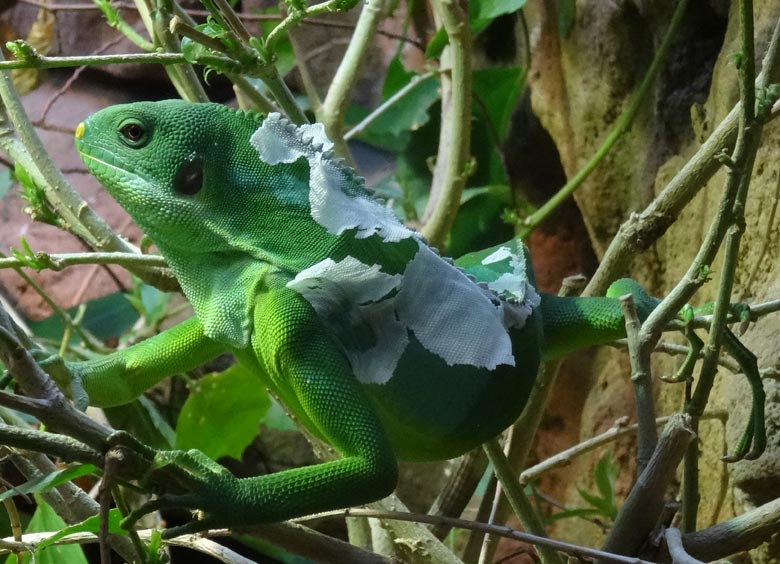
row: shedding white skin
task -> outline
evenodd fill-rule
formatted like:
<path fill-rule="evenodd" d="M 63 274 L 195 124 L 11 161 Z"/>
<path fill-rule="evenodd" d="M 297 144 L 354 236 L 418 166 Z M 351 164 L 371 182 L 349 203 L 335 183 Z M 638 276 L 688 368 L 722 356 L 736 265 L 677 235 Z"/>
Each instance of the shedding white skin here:
<path fill-rule="evenodd" d="M 473 282 L 459 269 L 443 260 L 425 245 L 421 245 L 420 250 L 406 268 L 400 291 L 396 299 L 396 310 L 401 321 L 405 323 L 424 347 L 440 357 L 449 365 L 463 364 L 494 370 L 498 364 L 515 365 L 511 340 L 504 322 L 504 304 L 488 291 Z"/>
<path fill-rule="evenodd" d="M 531 303 L 509 303 L 472 281 L 459 269 L 443 260 L 423 243 L 401 276 L 382 272 L 379 265 L 367 265 L 350 256 L 338 262 L 327 259 L 299 273 L 287 286 L 304 296 L 341 344 L 359 381 L 366 383 L 384 384 L 391 378 L 409 342 L 408 333 L 412 333 L 424 348 L 443 359 L 448 365 L 467 365 L 493 370 L 499 365 L 516 365 L 508 329 L 522 325 L 535 306 Z"/>
<path fill-rule="evenodd" d="M 487 282 L 489 288 L 499 295 L 517 302 L 518 309 L 517 313 L 522 316 L 521 323 L 528 317 L 534 308 L 540 304 L 541 299 L 533 286 L 529 283 L 526 271 L 527 258 L 521 254 L 517 254 L 507 247 L 500 247 L 499 249 L 482 260 L 482 265 L 489 265 L 504 262 L 506 271 L 501 274 L 494 280 Z"/>
<path fill-rule="evenodd" d="M 287 286 L 301 294 L 309 302 L 343 347 L 358 381 L 385 384 L 391 377 L 408 343 L 407 329 L 396 319 L 393 310 L 393 299 L 387 296 L 401 285 L 402 276 L 382 273 L 379 265 L 368 266 L 349 255 L 338 263 L 329 258 L 300 272 Z M 360 338 L 367 334 L 373 338 L 373 346 L 366 348 L 360 347 Z"/>
<path fill-rule="evenodd" d="M 411 237 L 414 233 L 402 225 L 392 211 L 373 200 L 360 190 L 347 191 L 355 184 L 355 179 L 342 163 L 332 153 L 333 143 L 326 137 L 323 125 L 319 123 L 296 126 L 284 119 L 277 113 L 270 113 L 261 126 L 251 137 L 250 142 L 257 151 L 262 161 L 271 165 L 292 163 L 302 157 L 308 161 L 310 169 L 310 180 L 309 200 L 312 218 L 330 233 L 338 236 L 348 229 L 356 229 L 355 237 L 359 239 L 376 234 L 386 241 L 395 242 Z"/>

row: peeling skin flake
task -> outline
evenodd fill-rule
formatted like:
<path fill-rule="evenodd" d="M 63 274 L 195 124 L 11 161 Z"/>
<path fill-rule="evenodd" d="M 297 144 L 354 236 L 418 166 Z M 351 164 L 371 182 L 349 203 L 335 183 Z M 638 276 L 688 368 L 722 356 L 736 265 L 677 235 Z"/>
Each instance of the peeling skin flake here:
<path fill-rule="evenodd" d="M 514 254 L 511 251 L 508 247 L 501 247 L 496 251 L 482 260 L 482 264 L 485 265 L 492 264 L 496 262 L 499 262 L 508 258 L 515 258 Z"/>
<path fill-rule="evenodd" d="M 391 378 L 409 342 L 408 332 L 412 332 L 423 347 L 450 365 L 468 365 L 493 370 L 499 365 L 516 365 L 508 329 L 522 326 L 538 302 L 538 298 L 518 304 L 501 300 L 492 292 L 477 285 L 459 269 L 443 260 L 426 245 L 420 244 L 420 248 L 403 273 L 392 275 L 382 272 L 380 265 L 366 265 L 350 255 L 337 263 L 329 258 L 299 273 L 287 286 L 301 294 L 312 305 L 319 316 L 340 342 L 358 380 L 364 383 L 384 384 Z"/>
<path fill-rule="evenodd" d="M 271 165 L 294 162 L 301 157 L 307 158 L 310 169 L 310 182 L 309 199 L 312 217 L 329 232 L 337 236 L 350 229 L 356 229 L 355 237 L 359 239 L 376 234 L 388 242 L 396 242 L 412 236 L 413 232 L 402 225 L 391 210 L 374 201 L 360 190 L 351 194 L 347 191 L 356 181 L 340 162 L 332 157 L 331 151 L 333 144 L 327 139 L 322 124 L 309 124 L 301 126 L 292 126 L 277 113 L 270 113 L 250 140 L 262 160 Z"/>
<path fill-rule="evenodd" d="M 403 284 L 396 300 L 396 307 L 400 319 L 414 332 L 415 336 L 425 348 L 442 358 L 448 365 L 465 364 L 494 370 L 498 364 L 515 365 L 511 341 L 503 317 L 502 308 L 491 300 L 492 295 L 475 284 L 460 270 L 444 261 L 429 248 L 423 245 L 405 270 Z"/>
<path fill-rule="evenodd" d="M 508 298 L 516 299 L 529 312 L 524 315 L 523 320 L 529 315 L 531 310 L 539 305 L 540 297 L 534 288 L 528 281 L 526 270 L 527 257 L 513 253 L 509 247 L 500 247 L 499 249 L 482 260 L 482 265 L 489 265 L 508 260 L 507 270 L 494 280 L 488 282 L 488 287 L 495 292 Z"/>
<path fill-rule="evenodd" d="M 365 383 L 384 384 L 391 378 L 408 342 L 407 330 L 395 316 L 392 299 L 386 296 L 399 287 L 403 276 L 382 273 L 378 264 L 367 266 L 350 255 L 338 263 L 329 258 L 300 272 L 287 286 L 301 294 L 312 305 L 319 316 L 331 329 L 343 347 L 358 381 Z M 358 341 L 367 334 L 373 337 L 374 347 L 361 348 Z"/>

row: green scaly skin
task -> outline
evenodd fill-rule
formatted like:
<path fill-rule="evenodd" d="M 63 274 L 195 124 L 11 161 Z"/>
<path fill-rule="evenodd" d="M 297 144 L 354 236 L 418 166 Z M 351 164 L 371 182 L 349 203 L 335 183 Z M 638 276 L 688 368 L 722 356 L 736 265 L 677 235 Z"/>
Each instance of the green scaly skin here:
<path fill-rule="evenodd" d="M 524 322 L 502 328 L 512 355 L 489 353 L 487 361 L 458 360 L 459 328 L 495 327 L 494 313 L 516 310 L 514 295 L 486 290 L 474 282 L 493 284 L 501 273 L 521 273 L 532 287 L 533 272 L 516 240 L 457 260 L 460 271 L 429 252 L 422 239 L 403 230 L 396 241 L 382 233 L 359 234 L 360 228 L 335 229 L 324 224 L 338 219 L 315 220 L 309 191 L 315 184 L 315 162 L 305 157 L 269 164 L 273 151 L 249 144 L 264 119 L 218 105 L 167 101 L 110 107 L 92 116 L 77 131 L 77 148 L 89 169 L 153 240 L 174 271 L 198 316 L 150 339 L 99 360 L 68 364 L 73 376 L 80 381 L 94 406 L 125 404 L 168 375 L 188 370 L 227 350 L 258 375 L 258 384 L 270 388 L 309 430 L 332 445 L 342 455 L 340 460 L 255 478 L 237 479 L 198 452 L 160 454 L 161 458 L 187 467 L 182 479 L 190 494 L 162 497 L 133 514 L 132 518 L 164 506 L 201 508 L 207 516 L 194 527 L 275 521 L 376 500 L 395 489 L 398 459 L 440 459 L 458 456 L 499 433 L 516 419 L 524 407 L 540 362 L 592 344 L 609 342 L 624 335 L 624 319 L 617 298 L 570 298 L 542 295 Z M 292 282 L 306 269 L 331 261 L 349 266 L 348 282 L 363 273 L 372 280 L 359 291 L 376 292 L 377 283 L 411 279 L 411 263 L 418 255 L 424 258 L 424 277 L 410 281 L 405 296 L 414 288 L 432 295 L 404 313 L 381 317 L 380 308 L 390 303 L 399 312 L 403 285 L 378 295 L 349 302 L 351 290 L 327 290 L 336 305 L 329 309 Z M 303 149 L 334 165 L 344 195 L 372 213 L 385 213 L 367 203 L 362 183 L 317 145 Z M 406 315 L 392 372 L 373 380 L 379 361 L 358 375 L 357 359 L 378 360 L 388 332 Z M 615 284 L 610 295 L 633 293 L 642 319 L 658 304 L 632 280 Z M 445 315 L 440 326 L 453 333 L 425 335 L 427 319 Z M 335 273 L 327 280 L 315 277 L 310 291 L 342 281 Z M 459 307 L 464 320 L 460 325 L 445 316 Z M 463 305 L 473 299 L 484 320 Z M 294 141 L 302 133 L 282 124 Z M 446 295 L 436 296 L 437 275 Z M 381 219 L 382 226 L 401 229 L 400 225 Z M 513 260 L 488 261 L 510 253 Z M 428 304 L 445 298 L 449 303 Z"/>

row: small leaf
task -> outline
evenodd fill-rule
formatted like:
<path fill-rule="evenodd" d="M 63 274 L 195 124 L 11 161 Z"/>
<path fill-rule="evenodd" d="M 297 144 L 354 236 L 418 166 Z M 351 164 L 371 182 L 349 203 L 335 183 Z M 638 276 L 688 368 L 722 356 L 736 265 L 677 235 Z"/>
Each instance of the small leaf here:
<path fill-rule="evenodd" d="M 475 70 L 473 74 L 473 90 L 481 103 L 475 106 L 475 112 L 479 115 L 480 111 L 485 111 L 492 127 L 500 142 L 504 141 L 512 113 L 517 104 L 517 100 L 525 81 L 525 73 L 521 67 L 505 67 Z"/>
<path fill-rule="evenodd" d="M 583 499 L 595 508 L 603 515 L 610 516 L 612 512 L 612 508 L 610 504 L 607 503 L 607 501 L 600 497 L 579 488 L 576 488 L 578 492 Z"/>
<path fill-rule="evenodd" d="M 198 449 L 215 460 L 223 456 L 230 456 L 239 459 L 243 451 L 256 435 L 260 422 L 272 403 L 258 376 L 238 363 L 221 373 L 210 375 L 196 381 L 194 389 L 182 408 L 177 423 L 176 448 L 184 450 L 191 449 Z"/>
<path fill-rule="evenodd" d="M 440 57 L 443 50 L 447 45 L 449 41 L 448 35 L 443 27 L 440 27 L 436 32 L 429 42 L 426 48 L 425 55 L 425 59 L 436 59 Z"/>
<path fill-rule="evenodd" d="M 377 116 L 359 136 L 361 140 L 382 147 L 390 147 L 399 151 L 405 147 L 410 132 L 417 131 L 430 120 L 429 109 L 439 98 L 439 82 L 432 76 L 421 78 L 416 74 L 405 69 L 397 56 L 389 65 L 383 89 L 383 98 L 386 100 L 411 83 L 415 81 L 404 93 L 390 105 L 386 107 L 381 115 Z"/>
<path fill-rule="evenodd" d="M 118 336 L 132 327 L 139 317 L 137 313 L 126 299 L 124 293 L 115 293 L 87 302 L 87 309 L 82 319 L 81 325 L 99 339 L 103 340 Z M 60 341 L 64 333 L 61 316 L 55 314 L 43 320 L 30 322 L 30 327 L 38 337 Z M 72 316 L 77 313 L 77 307 L 66 310 Z M 78 337 L 74 333 L 72 342 L 78 342 Z"/>
<path fill-rule="evenodd" d="M 91 474 L 95 472 L 95 466 L 91 464 L 77 464 L 28 481 L 17 487 L 6 491 L 0 494 L 0 502 L 19 494 L 39 493 L 48 491 L 57 486 L 83 476 Z"/>
<path fill-rule="evenodd" d="M 619 470 L 613 459 L 611 451 L 607 451 L 601 458 L 597 464 L 594 476 L 596 485 L 602 497 L 611 509 L 615 509 L 614 496 L 614 485 L 618 475 Z"/>
<path fill-rule="evenodd" d="M 474 21 L 482 19 L 490 20 L 502 15 L 515 12 L 521 8 L 526 4 L 526 0 L 475 0 L 470 3 L 470 19 Z"/>
<path fill-rule="evenodd" d="M 63 528 L 56 534 L 42 541 L 38 546 L 38 551 L 53 544 L 60 539 L 68 535 L 80 532 L 89 532 L 98 534 L 100 530 L 100 515 L 94 515 L 81 522 Z M 126 535 L 129 533 L 119 525 L 123 517 L 118 509 L 114 508 L 109 511 L 108 528 L 109 533 L 114 534 Z"/>
<path fill-rule="evenodd" d="M 558 24 L 559 36 L 566 38 L 570 33 L 576 20 L 576 0 L 558 0 L 557 13 L 558 11 Z"/>
<path fill-rule="evenodd" d="M 143 396 L 127 404 L 103 409 L 110 424 L 115 428 L 128 431 L 142 442 L 156 449 L 167 450 L 172 449 L 175 442 L 175 433 L 164 417 L 160 413 L 154 402 Z"/>

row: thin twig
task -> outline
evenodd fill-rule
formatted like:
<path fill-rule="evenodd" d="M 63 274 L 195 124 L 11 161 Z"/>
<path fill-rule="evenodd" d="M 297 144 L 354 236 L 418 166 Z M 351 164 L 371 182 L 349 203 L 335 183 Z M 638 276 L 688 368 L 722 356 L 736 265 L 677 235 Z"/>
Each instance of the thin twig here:
<path fill-rule="evenodd" d="M 696 387 L 687 410 L 693 417 L 694 433 L 698 428 L 698 417 L 704 412 L 717 370 L 717 361 L 722 343 L 738 259 L 741 236 L 744 226 L 744 209 L 756 154 L 759 146 L 763 127 L 755 114 L 755 76 L 752 1 L 741 0 L 740 7 L 743 59 L 740 69 L 740 92 L 742 104 L 737 141 L 732 156 L 721 206 L 717 212 L 714 224 L 703 247 L 691 268 L 699 270 L 710 266 L 721 241 L 726 237 L 723 264 L 705 353 Z M 683 529 L 687 532 L 695 530 L 698 511 L 698 448 L 692 447 L 686 458 L 683 489 Z M 772 45 L 780 40 L 780 23 L 779 21 L 772 39 Z M 705 246 L 710 242 L 714 248 L 710 249 Z"/>
<path fill-rule="evenodd" d="M 116 264 L 130 268 L 139 266 L 160 267 L 168 266 L 163 257 L 156 255 L 144 255 L 136 253 L 118 252 L 100 252 L 88 253 L 66 253 L 58 254 L 36 253 L 35 259 L 41 263 L 35 265 L 39 269 L 49 269 L 58 271 L 70 266 L 98 264 Z M 26 267 L 30 265 L 24 260 L 11 257 L 7 258 L 0 258 L 0 269 Z"/>
<path fill-rule="evenodd" d="M 325 125 L 325 130 L 329 137 L 334 143 L 337 154 L 349 159 L 349 153 L 343 131 L 344 118 L 361 65 L 368 53 L 370 44 L 374 37 L 385 10 L 385 0 L 368 0 L 363 5 L 354 33 L 332 80 L 331 84 L 316 117 Z"/>
<path fill-rule="evenodd" d="M 246 558 L 226 547 L 200 535 L 186 535 L 163 541 L 166 544 L 184 547 L 212 556 L 224 564 L 255 564 L 253 560 Z M 34 548 L 47 539 L 60 533 L 56 531 L 51 532 L 29 533 L 23 536 L 22 542 L 18 543 L 10 538 L 1 539 L 0 554 L 7 554 L 15 550 Z M 70 534 L 54 542 L 54 546 L 73 544 L 90 544 L 98 542 L 98 538 L 94 533 L 83 533 Z M 154 534 L 160 533 L 154 529 L 138 531 L 139 536 L 148 543 Z M 230 530 L 209 530 L 208 537 L 223 537 L 231 535 Z"/>
<path fill-rule="evenodd" d="M 683 534 L 683 543 L 688 553 L 695 557 L 705 561 L 711 561 L 754 548 L 768 540 L 780 530 L 780 499 L 776 499 L 763 505 L 748 511 L 738 516 L 708 528 L 693 532 Z"/>
<path fill-rule="evenodd" d="M 539 537 L 547 536 L 541 519 L 529 501 L 515 476 L 497 439 L 493 439 L 484 443 L 483 447 L 492 465 L 497 477 L 512 508 L 525 530 Z M 539 545 L 538 552 L 542 564 L 562 564 L 562 560 L 555 550 L 551 550 L 549 546 Z"/>
<path fill-rule="evenodd" d="M 664 536 L 668 549 L 673 560 L 673 564 L 704 564 L 703 562 L 694 558 L 687 553 L 683 545 L 681 532 L 678 528 L 670 527 L 665 530 Z"/>
<path fill-rule="evenodd" d="M 632 371 L 631 380 L 633 385 L 638 425 L 638 447 L 636 456 L 637 464 L 637 474 L 641 474 L 650 460 L 657 443 L 657 436 L 653 389 L 649 356 L 640 354 L 640 344 L 639 337 L 641 325 L 632 294 L 621 296 L 620 303 L 625 319 L 626 330 L 630 362 Z"/>
<path fill-rule="evenodd" d="M 504 526 L 482 523 L 460 519 L 443 517 L 435 517 L 423 514 L 386 511 L 378 511 L 370 509 L 349 509 L 318 514 L 307 518 L 343 517 L 356 516 L 390 520 L 398 520 L 434 524 L 445 523 L 452 527 L 481 532 L 493 535 L 509 538 L 538 546 L 544 546 L 559 552 L 570 554 L 574 556 L 601 560 L 618 564 L 654 564 L 651 562 L 634 557 L 628 557 L 574 544 L 526 533 Z"/>
<path fill-rule="evenodd" d="M 621 227 L 606 251 L 599 266 L 582 295 L 602 295 L 610 283 L 626 269 L 630 261 L 657 241 L 675 221 L 683 209 L 708 182 L 721 166 L 717 156 L 734 145 L 742 102 L 738 102 L 696 152 L 666 185 L 661 192 L 641 213 L 632 215 Z M 768 85 L 780 81 L 780 45 L 773 39 L 770 43 L 762 63 L 762 70 L 756 81 L 756 88 L 761 91 Z M 770 121 L 780 115 L 780 104 L 775 105 L 766 120 Z"/>
<path fill-rule="evenodd" d="M 554 386 L 561 364 L 560 359 L 544 363 L 539 367 L 523 411 L 507 433 L 507 457 L 512 468 L 520 469 L 525 468 L 532 445 L 542 420 L 549 398 Z M 491 522 L 505 523 L 511 511 L 507 498 L 501 494 L 501 488 L 500 483 L 494 495 L 494 508 L 491 515 Z M 578 276 L 571 276 L 564 279 L 558 294 L 560 296 L 573 296 L 579 294 L 584 284 L 584 277 Z M 498 545 L 488 536 L 484 541 L 482 551 L 483 561 L 490 562 Z"/>
<path fill-rule="evenodd" d="M 620 510 L 614 524 L 603 546 L 603 550 L 621 554 L 636 554 L 658 522 L 659 517 L 663 509 L 665 494 L 671 481 L 675 476 L 677 467 L 683 458 L 690 442 L 695 438 L 690 428 L 690 418 L 686 415 L 676 414 L 671 417 L 658 441 L 656 449 L 642 474 L 638 478 Z"/>
<path fill-rule="evenodd" d="M 178 53 L 154 53 L 140 53 L 105 55 L 67 56 L 57 57 L 41 56 L 28 60 L 20 60 L 0 61 L 0 70 L 7 70 L 33 68 L 38 69 L 64 68 L 86 66 L 96 66 L 120 64 L 155 64 L 168 65 L 187 64 L 184 56 Z"/>

